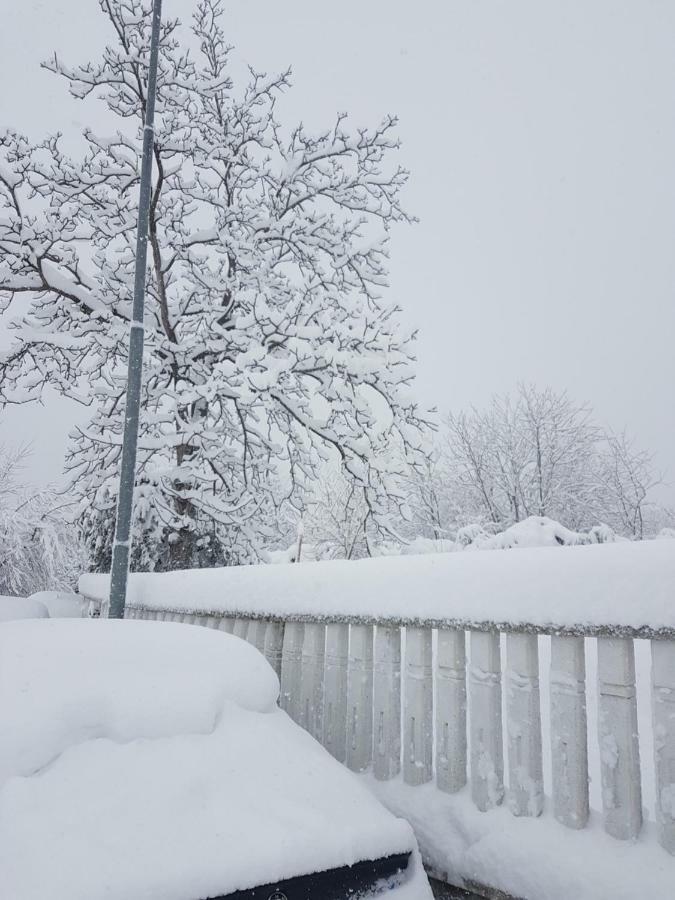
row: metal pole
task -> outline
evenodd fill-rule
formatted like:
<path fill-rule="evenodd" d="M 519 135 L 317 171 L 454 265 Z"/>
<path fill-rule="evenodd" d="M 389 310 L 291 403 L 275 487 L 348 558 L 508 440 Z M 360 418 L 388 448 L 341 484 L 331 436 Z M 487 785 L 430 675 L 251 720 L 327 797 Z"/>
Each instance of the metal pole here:
<path fill-rule="evenodd" d="M 162 0 L 154 0 L 152 14 L 152 30 L 143 139 L 143 149 L 138 217 L 133 308 L 130 329 L 127 388 L 121 468 L 111 572 L 110 598 L 108 616 L 112 618 L 124 618 L 131 542 L 131 533 L 141 390 L 144 335 L 144 308 L 149 212 L 152 184 L 152 164 L 154 133 L 154 114 Z"/>

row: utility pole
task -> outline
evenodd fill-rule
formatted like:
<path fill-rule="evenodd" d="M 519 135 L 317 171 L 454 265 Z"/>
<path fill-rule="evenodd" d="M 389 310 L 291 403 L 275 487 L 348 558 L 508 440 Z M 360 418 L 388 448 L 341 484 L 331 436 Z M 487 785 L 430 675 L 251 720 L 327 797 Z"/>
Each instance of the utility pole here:
<path fill-rule="evenodd" d="M 149 214 L 152 185 L 152 165 L 154 134 L 154 117 L 162 0 L 153 0 L 151 43 L 143 137 L 143 147 L 137 232 L 133 306 L 130 329 L 127 386 L 121 468 L 111 571 L 110 596 L 108 618 L 124 618 L 131 544 L 131 530 L 139 421 L 144 339 L 144 310 Z"/>

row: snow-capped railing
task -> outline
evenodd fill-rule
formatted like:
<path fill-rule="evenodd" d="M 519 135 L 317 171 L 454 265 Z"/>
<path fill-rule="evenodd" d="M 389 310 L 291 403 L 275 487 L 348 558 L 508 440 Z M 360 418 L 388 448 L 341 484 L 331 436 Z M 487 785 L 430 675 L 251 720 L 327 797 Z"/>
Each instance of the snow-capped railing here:
<path fill-rule="evenodd" d="M 591 615 L 575 626 L 563 609 L 557 621 L 523 621 L 522 613 L 512 622 L 454 615 L 467 607 L 466 597 L 446 602 L 447 618 L 324 612 L 309 613 L 300 596 L 295 614 L 289 596 L 283 601 L 288 612 L 263 614 L 259 603 L 221 601 L 219 610 L 200 602 L 193 593 L 188 604 L 146 589 L 139 591 L 128 611 L 129 617 L 187 622 L 232 632 L 258 646 L 281 677 L 281 705 L 340 761 L 359 773 L 371 768 L 375 778 L 384 781 L 402 774 L 403 781 L 412 787 L 434 781 L 440 790 L 452 794 L 467 787 L 477 810 L 487 811 L 504 803 L 516 817 L 538 817 L 544 808 L 544 766 L 546 761 L 554 817 L 567 828 L 583 830 L 589 821 L 589 748 L 599 760 L 604 830 L 615 839 L 631 841 L 643 830 L 641 785 L 645 774 L 654 785 L 659 842 L 671 854 L 675 854 L 675 631 L 665 607 L 663 616 L 646 618 L 617 607 L 616 624 Z M 651 698 L 654 757 L 640 760 L 636 686 L 635 641 L 650 640 L 652 668 Z M 652 582 L 642 581 L 648 611 L 656 609 L 652 587 L 666 579 L 666 594 L 673 590 L 671 546 L 642 554 L 650 559 Z M 597 711 L 597 740 L 587 720 L 586 641 L 591 638 L 592 666 L 597 668 L 597 690 L 592 699 Z M 539 660 L 541 634 L 551 636 L 544 646 L 551 663 L 546 674 Z M 428 584 L 422 579 L 410 605 L 423 607 Z M 550 748 L 542 746 L 542 709 L 550 723 Z M 519 567 L 527 551 L 494 552 L 500 557 L 520 557 Z M 598 572 L 612 556 L 597 552 Z M 540 697 L 540 678 L 550 686 L 548 698 Z M 315 582 L 324 564 L 309 564 Z M 573 552 L 572 548 L 555 551 L 560 559 Z M 483 886 L 484 896 L 505 896 Z M 499 872 L 493 873 L 492 886 L 499 889 Z M 370 589 L 384 590 L 374 579 Z M 533 570 L 532 579 L 541 578 L 541 571 Z M 143 576 L 147 588 L 154 576 Z"/>

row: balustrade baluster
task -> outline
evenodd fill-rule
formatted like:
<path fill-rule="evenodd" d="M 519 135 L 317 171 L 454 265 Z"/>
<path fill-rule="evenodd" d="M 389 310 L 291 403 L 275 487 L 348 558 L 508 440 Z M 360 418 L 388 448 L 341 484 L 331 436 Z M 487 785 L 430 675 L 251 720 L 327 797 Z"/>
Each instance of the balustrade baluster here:
<path fill-rule="evenodd" d="M 598 725 L 600 749 L 603 810 L 605 830 L 617 839 L 634 839 L 638 834 L 642 825 L 641 793 L 635 677 L 634 646 L 632 639 L 605 637 L 597 639 L 598 657 L 598 683 L 599 705 Z"/>
<path fill-rule="evenodd" d="M 430 781 L 432 777 L 433 759 L 433 685 L 432 662 L 432 630 L 427 628 L 406 627 L 405 666 L 406 678 L 405 682 L 403 760 L 404 781 L 411 785 L 418 785 Z"/>
<path fill-rule="evenodd" d="M 323 719 L 324 699 L 323 695 L 324 677 L 325 642 L 325 625 L 316 623 L 305 624 L 301 658 L 300 707 L 301 723 L 308 732 L 318 740 L 323 740 Z"/>
<path fill-rule="evenodd" d="M 374 725 L 373 770 L 375 776 L 379 781 L 394 778 L 400 771 L 401 739 L 401 631 L 399 627 L 377 626 L 375 634 L 374 677 Z"/>
<path fill-rule="evenodd" d="M 232 617 L 222 616 L 224 617 L 220 617 L 218 624 L 218 629 L 227 633 L 232 633 L 234 628 L 235 619 Z"/>
<path fill-rule="evenodd" d="M 467 782 L 466 667 L 465 631 L 450 629 L 438 629 L 436 681 L 436 778 L 438 787 L 444 791 L 452 793 L 459 791 Z"/>
<path fill-rule="evenodd" d="M 261 619 L 253 619 L 249 620 L 246 638 L 248 642 L 261 652 L 265 651 L 264 650 L 265 632 L 267 623 Z"/>
<path fill-rule="evenodd" d="M 581 829 L 586 826 L 589 815 L 589 791 L 584 637 L 552 635 L 551 641 L 550 696 L 553 810 L 555 818 L 567 827 Z"/>
<path fill-rule="evenodd" d="M 499 632 L 485 632 L 471 631 L 470 636 L 470 730 L 471 786 L 472 798 L 478 810 L 485 811 L 501 804 L 503 797 L 503 748 L 501 686 L 500 637 Z"/>
<path fill-rule="evenodd" d="M 301 670 L 301 659 L 303 640 L 304 624 L 296 622 L 286 622 L 284 628 L 282 652 L 280 705 L 294 721 L 298 722 L 300 718 L 300 692 Z"/>
<path fill-rule="evenodd" d="M 345 763 L 347 752 L 347 712 L 349 625 L 335 623 L 327 625 L 326 634 L 326 647 L 324 685 L 324 723 L 323 746 L 340 762 Z"/>
<path fill-rule="evenodd" d="M 508 634 L 506 638 L 507 660 L 506 687 L 507 729 L 509 773 L 508 805 L 513 814 L 519 816 L 539 816 L 543 809 L 543 777 L 539 671 L 538 636 L 526 634 Z"/>
<path fill-rule="evenodd" d="M 267 660 L 274 670 L 279 678 L 281 677 L 282 654 L 284 630 L 283 622 L 269 621 L 266 625 L 264 639 L 264 654 Z"/>
<path fill-rule="evenodd" d="M 373 627 L 369 625 L 352 625 L 350 631 L 348 667 L 348 700 L 347 745 L 347 764 L 353 771 L 363 771 L 370 765 L 372 758 L 373 701 Z"/>
<path fill-rule="evenodd" d="M 247 640 L 248 626 L 248 619 L 237 616 L 235 619 L 233 628 L 233 632 L 234 636 Z"/>
<path fill-rule="evenodd" d="M 660 843 L 670 854 L 675 854 L 675 642 L 668 640 L 653 640 L 651 644 L 652 658 L 652 700 L 654 735 L 654 753 L 657 806 L 657 817 Z"/>

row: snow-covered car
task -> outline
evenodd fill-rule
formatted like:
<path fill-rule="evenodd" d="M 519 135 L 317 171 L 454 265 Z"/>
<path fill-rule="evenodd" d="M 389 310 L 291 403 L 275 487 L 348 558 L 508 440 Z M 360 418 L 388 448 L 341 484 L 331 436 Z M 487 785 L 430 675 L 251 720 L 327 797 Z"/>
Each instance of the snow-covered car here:
<path fill-rule="evenodd" d="M 430 900 L 431 894 L 410 826 L 380 805 L 363 784 L 277 707 L 278 678 L 261 654 L 239 638 L 205 628 L 169 623 L 75 619 L 4 622 L 0 633 L 0 897 L 13 900 L 173 900 L 330 900 L 375 896 L 383 890 L 394 900 Z"/>

